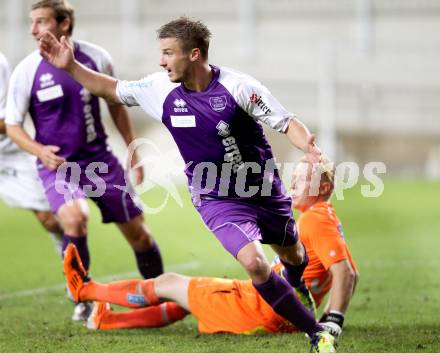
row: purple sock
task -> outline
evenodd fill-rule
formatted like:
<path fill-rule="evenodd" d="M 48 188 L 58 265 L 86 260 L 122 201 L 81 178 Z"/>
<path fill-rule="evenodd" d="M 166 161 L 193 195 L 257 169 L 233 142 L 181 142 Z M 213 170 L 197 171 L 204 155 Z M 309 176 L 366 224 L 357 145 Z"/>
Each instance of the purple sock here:
<path fill-rule="evenodd" d="M 297 298 L 288 282 L 279 276 L 272 270 L 268 280 L 264 283 L 260 284 L 253 284 L 254 286 L 262 297 L 273 309 L 277 313 L 289 321 L 299 329 L 312 337 L 318 332 L 323 330 L 322 328 L 312 315 L 302 304 Z"/>
<path fill-rule="evenodd" d="M 85 269 L 88 270 L 89 268 L 90 262 L 89 249 L 88 251 L 87 239 L 86 235 L 78 237 L 75 237 L 64 234 L 63 236 L 62 253 L 64 257 L 64 252 L 67 247 L 69 243 L 73 243 L 76 247 L 79 253 L 82 262 Z"/>
<path fill-rule="evenodd" d="M 280 258 L 280 260 L 284 267 L 283 275 L 285 279 L 289 282 L 290 285 L 294 287 L 298 287 L 302 282 L 302 276 L 305 269 L 308 264 L 309 260 L 306 250 L 304 253 L 304 258 L 302 264 L 298 265 L 292 265 L 288 263 L 287 263 Z"/>
<path fill-rule="evenodd" d="M 153 243 L 151 247 L 147 250 L 143 252 L 139 252 L 135 251 L 135 253 L 138 269 L 142 276 L 146 279 L 150 278 L 154 278 L 163 273 L 163 265 L 161 255 L 159 248 L 156 243 Z"/>

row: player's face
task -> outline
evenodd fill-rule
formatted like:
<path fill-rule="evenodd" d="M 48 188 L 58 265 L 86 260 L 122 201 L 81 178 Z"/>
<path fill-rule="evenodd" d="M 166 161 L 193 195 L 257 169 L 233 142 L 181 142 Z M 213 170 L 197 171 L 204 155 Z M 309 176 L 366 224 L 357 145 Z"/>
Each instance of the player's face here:
<path fill-rule="evenodd" d="M 291 192 L 292 202 L 292 206 L 296 209 L 302 212 L 306 210 L 310 207 L 320 199 L 319 191 L 320 187 L 320 176 L 316 177 L 316 173 L 312 173 L 312 164 L 305 162 L 300 162 L 294 172 L 292 179 Z"/>
<path fill-rule="evenodd" d="M 184 82 L 188 79 L 190 70 L 189 69 L 191 62 L 190 57 L 190 53 L 185 53 L 179 40 L 175 38 L 164 38 L 159 40 L 160 52 L 160 66 L 168 72 L 168 76 L 171 82 Z"/>
<path fill-rule="evenodd" d="M 31 26 L 30 30 L 33 37 L 38 40 L 44 32 L 49 31 L 59 39 L 63 35 L 67 35 L 66 28 L 66 20 L 60 23 L 57 22 L 54 16 L 53 10 L 50 8 L 39 8 L 32 11 L 30 16 L 31 20 Z M 68 29 L 68 23 L 67 26 Z"/>

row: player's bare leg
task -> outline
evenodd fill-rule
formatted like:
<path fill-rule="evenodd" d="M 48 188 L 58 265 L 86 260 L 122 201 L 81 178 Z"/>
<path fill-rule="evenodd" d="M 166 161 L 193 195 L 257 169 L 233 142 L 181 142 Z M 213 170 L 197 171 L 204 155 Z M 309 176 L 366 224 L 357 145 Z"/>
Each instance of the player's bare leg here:
<path fill-rule="evenodd" d="M 129 221 L 125 223 L 117 223 L 118 227 L 125 237 L 131 246 L 135 254 L 139 271 L 144 278 L 153 278 L 163 273 L 163 265 L 159 247 L 155 242 L 148 228 L 144 222 L 144 218 L 142 214 L 140 214 Z"/>
<path fill-rule="evenodd" d="M 64 229 L 63 241 L 62 248 L 63 254 L 67 247 L 70 243 L 74 244 L 78 250 L 81 261 L 87 271 L 91 263 L 87 241 L 87 227 L 89 212 L 89 208 L 86 200 L 82 198 L 78 198 L 67 202 L 60 207 L 57 213 L 59 219 Z M 76 305 L 72 317 L 72 321 L 78 321 L 87 320 L 88 317 L 92 309 L 92 304 L 85 302 Z M 68 291 L 68 295 L 70 298 L 70 294 Z"/>
<path fill-rule="evenodd" d="M 65 250 L 69 243 L 73 243 L 77 248 L 83 264 L 87 271 L 90 263 L 90 259 L 87 242 L 87 226 L 89 214 L 89 208 L 85 199 L 80 198 L 69 201 L 61 206 L 58 211 L 57 214 L 64 229 L 63 246 L 63 251 Z"/>
<path fill-rule="evenodd" d="M 188 296 L 188 288 L 191 278 L 187 276 L 182 275 L 175 273 L 164 273 L 156 278 L 154 281 L 154 290 L 157 296 L 162 299 L 177 302 L 179 305 L 189 311 Z"/>
<path fill-rule="evenodd" d="M 40 211 L 34 210 L 34 214 L 40 223 L 50 235 L 53 241 L 56 248 L 58 254 L 62 256 L 63 229 L 60 224 L 57 220 L 55 216 L 49 211 Z"/>

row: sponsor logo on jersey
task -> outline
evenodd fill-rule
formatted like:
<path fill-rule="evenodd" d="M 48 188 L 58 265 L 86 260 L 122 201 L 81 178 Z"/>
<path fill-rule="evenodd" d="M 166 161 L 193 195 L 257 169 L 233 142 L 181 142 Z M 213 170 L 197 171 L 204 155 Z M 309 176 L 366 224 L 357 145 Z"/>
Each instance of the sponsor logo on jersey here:
<path fill-rule="evenodd" d="M 223 136 L 222 143 L 225 149 L 224 162 L 231 163 L 233 172 L 236 173 L 239 169 L 244 164 L 242 156 L 237 144 L 235 137 L 231 136 L 231 130 L 229 124 L 228 124 L 222 120 L 217 124 L 218 133 L 222 138 Z"/>
<path fill-rule="evenodd" d="M 271 110 L 262 99 L 263 98 L 255 93 L 253 93 L 250 97 L 250 102 L 257 105 L 264 113 L 268 115 L 269 114 L 271 113 Z"/>
<path fill-rule="evenodd" d="M 64 95 L 62 87 L 60 84 L 56 84 L 58 85 L 50 86 L 52 87 L 43 88 L 37 91 L 36 94 L 39 101 L 40 102 L 44 102 L 52 100 L 63 96 Z"/>
<path fill-rule="evenodd" d="M 40 86 L 41 88 L 45 88 L 49 86 L 54 85 L 55 83 L 53 79 L 53 75 L 50 73 L 45 73 L 40 76 Z"/>
<path fill-rule="evenodd" d="M 217 125 L 216 127 L 218 130 L 218 134 L 223 137 L 227 137 L 229 136 L 231 132 L 229 124 L 228 124 L 221 120 Z"/>
<path fill-rule="evenodd" d="M 83 88 L 80 90 L 81 99 L 84 103 L 83 111 L 84 115 L 85 122 L 86 128 L 86 142 L 89 143 L 95 140 L 97 136 L 97 135 L 95 127 L 95 121 L 94 117 L 92 113 L 92 107 L 91 103 L 92 95 L 87 89 Z"/>
<path fill-rule="evenodd" d="M 174 112 L 188 112 L 188 109 L 184 106 L 186 106 L 186 102 L 182 99 L 178 99 L 176 98 L 173 103 L 175 107 L 174 108 Z"/>
<path fill-rule="evenodd" d="M 216 97 L 211 97 L 209 98 L 209 102 L 211 107 L 214 111 L 219 112 L 223 111 L 226 107 L 227 105 L 227 101 L 226 96 L 220 96 Z"/>

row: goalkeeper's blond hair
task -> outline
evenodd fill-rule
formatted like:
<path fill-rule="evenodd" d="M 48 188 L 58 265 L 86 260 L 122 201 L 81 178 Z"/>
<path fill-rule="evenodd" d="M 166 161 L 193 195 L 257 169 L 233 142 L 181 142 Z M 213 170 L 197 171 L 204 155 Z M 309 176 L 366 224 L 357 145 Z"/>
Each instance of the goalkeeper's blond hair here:
<path fill-rule="evenodd" d="M 327 200 L 329 199 L 334 189 L 335 181 L 335 163 L 325 156 L 321 156 L 321 158 L 319 162 L 313 164 L 307 161 L 305 155 L 300 161 L 300 163 L 308 163 L 312 165 L 311 170 L 311 175 L 310 175 L 312 183 L 317 187 L 322 185 L 324 183 L 329 183 L 330 185 L 329 191 L 327 195 Z"/>

